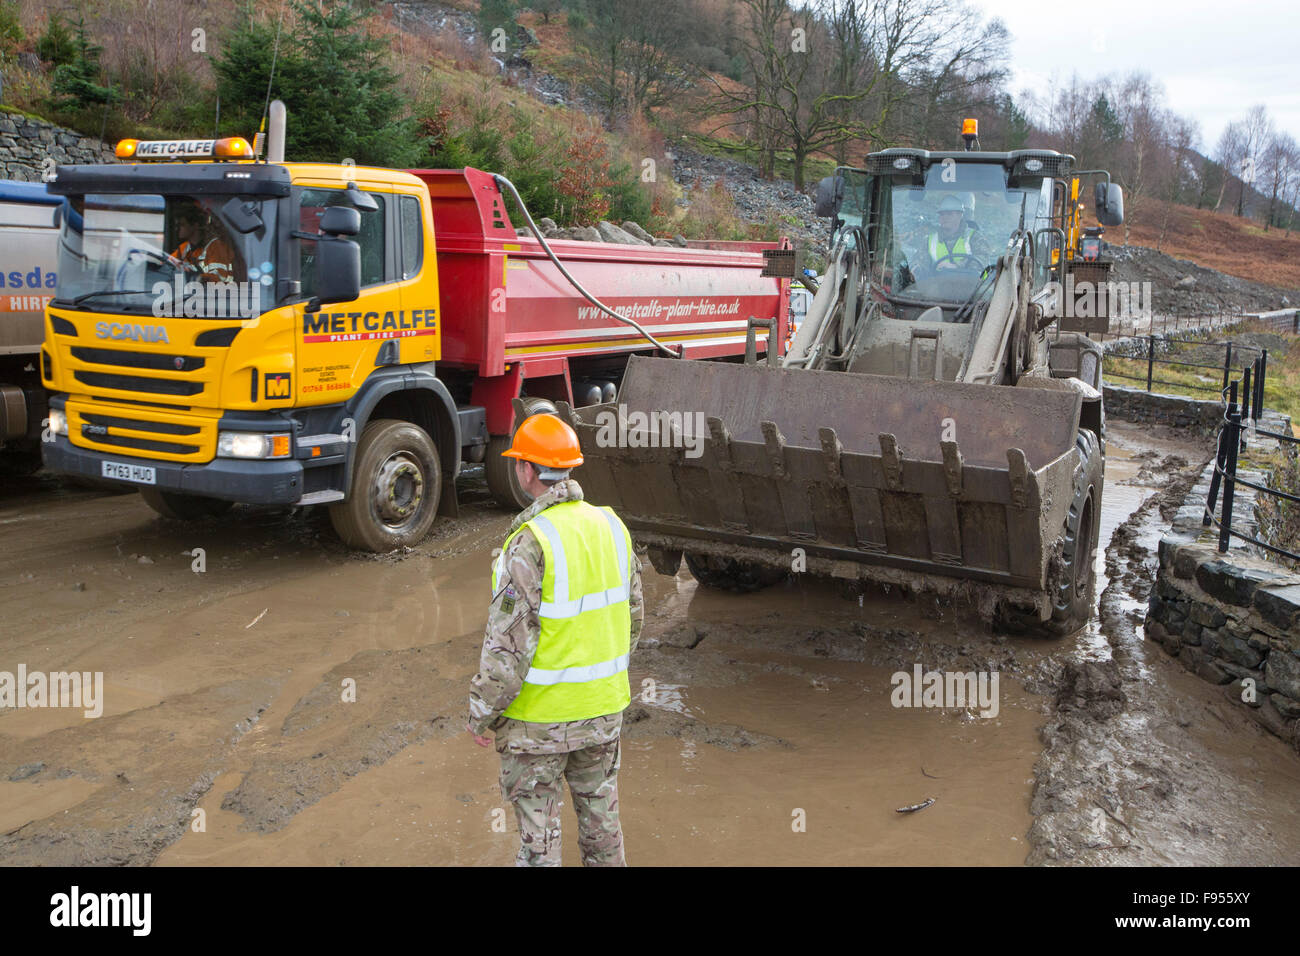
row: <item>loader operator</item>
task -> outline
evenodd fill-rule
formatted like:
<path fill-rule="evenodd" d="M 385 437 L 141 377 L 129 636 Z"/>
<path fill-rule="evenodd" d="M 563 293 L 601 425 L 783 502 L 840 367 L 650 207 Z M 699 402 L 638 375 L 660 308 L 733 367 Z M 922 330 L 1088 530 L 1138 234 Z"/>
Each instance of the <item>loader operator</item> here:
<path fill-rule="evenodd" d="M 989 245 L 974 227 L 966 225 L 967 210 L 966 204 L 957 194 L 950 194 L 941 201 L 938 211 L 938 228 L 927 236 L 924 248 L 925 254 L 921 261 L 921 271 L 930 272 L 954 269 L 969 269 L 978 271 L 988 264 L 992 255 Z M 969 212 L 973 215 L 973 198 Z"/>
<path fill-rule="evenodd" d="M 491 599 L 479 670 L 471 683 L 468 730 L 478 745 L 488 747 L 490 730 L 501 758 L 500 781 L 504 798 L 514 806 L 520 838 L 516 866 L 559 865 L 561 857 L 559 802 L 567 779 L 577 815 L 582 862 L 586 866 L 624 866 L 625 861 L 617 792 L 622 712 L 631 700 L 627 667 L 643 624 L 641 569 L 627 529 L 612 510 L 586 504 L 579 484 L 567 476 L 583 460 L 575 431 L 555 416 L 540 413 L 524 420 L 504 456 L 514 458 L 517 481 L 536 500 L 515 518 L 493 570 Z"/>

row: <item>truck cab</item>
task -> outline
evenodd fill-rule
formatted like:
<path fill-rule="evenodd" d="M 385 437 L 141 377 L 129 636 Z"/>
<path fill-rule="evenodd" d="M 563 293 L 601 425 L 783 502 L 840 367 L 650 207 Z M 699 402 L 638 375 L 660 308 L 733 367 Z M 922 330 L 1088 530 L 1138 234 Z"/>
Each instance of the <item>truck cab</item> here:
<path fill-rule="evenodd" d="M 136 484 L 149 504 L 170 518 L 222 514 L 234 501 L 273 504 L 352 504 L 333 521 L 349 544 L 386 551 L 423 538 L 440 508 L 454 509 L 453 487 L 464 443 L 487 443 L 482 408 L 458 408 L 434 371 L 441 352 L 436 251 L 427 189 L 417 177 L 401 171 L 350 166 L 250 162 L 245 140 L 120 145 L 119 156 L 138 160 L 142 145 L 172 158 L 199 157 L 199 161 L 60 167 L 48 189 L 67 200 L 59 242 L 60 285 L 47 310 L 41 375 L 51 397 L 52 440 L 44 446 L 45 461 L 53 470 Z M 350 496 L 357 462 L 370 470 Z"/>

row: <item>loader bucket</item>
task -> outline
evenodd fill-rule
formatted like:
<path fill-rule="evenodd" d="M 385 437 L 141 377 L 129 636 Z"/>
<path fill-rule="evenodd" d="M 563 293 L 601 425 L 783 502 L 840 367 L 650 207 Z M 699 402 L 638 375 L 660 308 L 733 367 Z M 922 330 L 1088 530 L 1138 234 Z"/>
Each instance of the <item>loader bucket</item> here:
<path fill-rule="evenodd" d="M 575 473 L 589 501 L 612 506 L 654 556 L 684 551 L 729 556 L 789 570 L 799 548 L 810 572 L 934 586 L 940 579 L 982 582 L 1011 589 L 1010 598 L 1041 605 L 1050 553 L 1069 509 L 1081 397 L 1071 389 L 992 386 L 713 362 L 633 357 L 627 368 L 617 403 L 562 411 L 578 432 L 586 463 Z"/>

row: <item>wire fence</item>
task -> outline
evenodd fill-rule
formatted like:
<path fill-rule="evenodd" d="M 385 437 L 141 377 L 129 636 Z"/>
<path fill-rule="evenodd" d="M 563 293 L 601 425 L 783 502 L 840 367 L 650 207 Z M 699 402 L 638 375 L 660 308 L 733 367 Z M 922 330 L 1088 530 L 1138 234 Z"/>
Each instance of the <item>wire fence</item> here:
<path fill-rule="evenodd" d="M 1300 504 L 1300 495 L 1243 478 L 1238 475 L 1239 451 L 1245 447 L 1247 434 L 1253 430 L 1243 426 L 1243 421 L 1252 423 L 1260 417 L 1267 365 L 1265 353 L 1247 368 L 1241 380 L 1232 380 L 1225 389 L 1225 406 L 1224 423 L 1218 431 L 1215 464 L 1202 522 L 1203 526 L 1217 525 L 1219 532 L 1218 551 L 1223 554 L 1228 550 L 1232 537 L 1255 545 L 1271 553 L 1300 562 L 1300 554 L 1286 549 L 1233 529 L 1235 492 L 1239 485 L 1276 499 Z M 1300 438 L 1264 429 L 1254 424 L 1253 433 L 1277 440 L 1285 446 L 1300 446 Z M 1222 502 L 1220 514 L 1216 517 L 1215 513 L 1221 488 Z M 1242 402 L 1238 405 L 1239 385 Z"/>
<path fill-rule="evenodd" d="M 1144 383 L 1145 390 L 1150 393 L 1156 385 L 1220 394 L 1228 388 L 1235 371 L 1249 376 L 1251 368 L 1262 359 L 1264 366 L 1267 362 L 1267 350 L 1232 342 L 1213 342 L 1202 339 L 1178 338 L 1150 334 L 1139 338 L 1131 337 L 1125 342 L 1107 353 L 1109 358 L 1139 362 L 1146 359 L 1146 375 L 1127 374 L 1116 369 L 1114 360 L 1106 371 L 1106 378 Z M 1194 382 L 1177 382 L 1155 377 L 1157 366 L 1166 366 L 1192 370 L 1211 371 L 1221 378 L 1221 384 L 1198 384 Z M 1191 352 L 1191 357 L 1201 359 L 1214 349 L 1222 350 L 1222 362 L 1189 361 L 1167 356 Z M 1262 385 L 1253 390 L 1258 400 L 1254 408 L 1263 397 Z M 1260 375 L 1256 382 L 1263 382 Z"/>

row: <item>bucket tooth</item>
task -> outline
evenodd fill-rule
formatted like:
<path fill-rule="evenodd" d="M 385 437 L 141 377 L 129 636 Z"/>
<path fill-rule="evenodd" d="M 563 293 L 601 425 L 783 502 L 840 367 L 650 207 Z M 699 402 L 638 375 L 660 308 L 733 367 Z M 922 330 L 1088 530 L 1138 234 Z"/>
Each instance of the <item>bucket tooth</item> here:
<path fill-rule="evenodd" d="M 729 471 L 733 469 L 734 465 L 732 453 L 732 439 L 726 424 L 718 417 L 711 416 L 706 419 L 717 460 L 723 469 Z"/>
<path fill-rule="evenodd" d="M 661 447 L 677 450 L 680 456 L 684 456 L 686 447 L 682 431 L 672 419 L 667 417 L 661 420 L 660 439 Z"/>
<path fill-rule="evenodd" d="M 843 452 L 843 447 L 834 429 L 827 427 L 820 427 L 818 433 L 826 469 L 827 477 L 831 484 L 842 487 L 844 483 L 841 460 Z"/>
<path fill-rule="evenodd" d="M 747 533 L 751 530 L 742 489 L 737 486 L 731 435 L 725 423 L 719 417 L 711 416 L 706 419 L 714 455 L 712 466 L 708 468 L 709 481 L 724 530 Z"/>
<path fill-rule="evenodd" d="M 790 464 L 787 460 L 787 447 L 784 437 L 775 423 L 762 420 L 760 427 L 763 434 L 772 475 L 776 482 L 786 533 L 798 541 L 817 541 L 816 520 L 807 488 L 803 483 L 792 480 Z"/>
<path fill-rule="evenodd" d="M 1014 507 L 1022 509 L 1027 506 L 1027 488 L 1029 477 L 1028 463 L 1024 451 L 1018 448 L 1009 448 L 1007 454 L 1011 492 L 1011 503 Z"/>
<path fill-rule="evenodd" d="M 960 497 L 962 490 L 962 480 L 963 458 L 956 441 L 941 441 L 945 477 L 950 495 L 954 497 Z"/>
<path fill-rule="evenodd" d="M 785 440 L 776 424 L 770 421 L 762 421 L 760 425 L 764 438 L 770 464 L 774 475 L 779 478 L 787 477 L 787 472 L 785 460 Z"/>
<path fill-rule="evenodd" d="M 895 436 L 890 433 L 881 433 L 878 437 L 881 450 L 881 461 L 887 488 L 893 491 L 903 491 L 901 459 Z"/>

